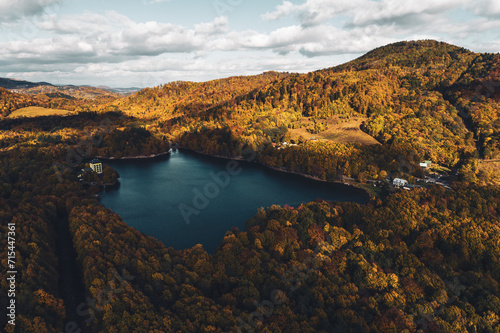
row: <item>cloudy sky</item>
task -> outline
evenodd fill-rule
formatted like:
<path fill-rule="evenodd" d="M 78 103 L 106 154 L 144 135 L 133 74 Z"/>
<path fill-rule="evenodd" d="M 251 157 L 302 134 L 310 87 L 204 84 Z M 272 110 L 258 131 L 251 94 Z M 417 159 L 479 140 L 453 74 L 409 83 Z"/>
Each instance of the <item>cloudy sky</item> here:
<path fill-rule="evenodd" d="M 500 0 L 218 0 L 0 0 L 0 76 L 35 81 L 47 81 L 57 84 L 78 84 L 105 85 L 113 87 L 147 87 L 178 80 L 204 81 L 228 76 L 256 74 L 271 70 L 295 72 L 305 72 L 333 66 L 351 60 L 377 47 L 401 40 L 434 39 L 465 47 L 476 52 L 500 52 Z"/>

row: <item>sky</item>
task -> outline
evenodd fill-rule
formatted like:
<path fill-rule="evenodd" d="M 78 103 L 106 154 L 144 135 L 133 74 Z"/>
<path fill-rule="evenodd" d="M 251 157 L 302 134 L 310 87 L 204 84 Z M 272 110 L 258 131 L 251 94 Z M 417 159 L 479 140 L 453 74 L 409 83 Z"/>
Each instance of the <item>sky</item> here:
<path fill-rule="evenodd" d="M 46 81 L 55 84 L 68 84 L 119 87 L 149 87 L 174 81 L 204 81 L 238 75 L 252 75 L 271 70 L 302 73 L 330 67 L 350 61 L 377 47 L 404 40 L 434 39 L 463 47 L 475 52 L 500 53 L 500 0 L 217 0 L 0 0 L 0 76 L 37 82 Z"/>

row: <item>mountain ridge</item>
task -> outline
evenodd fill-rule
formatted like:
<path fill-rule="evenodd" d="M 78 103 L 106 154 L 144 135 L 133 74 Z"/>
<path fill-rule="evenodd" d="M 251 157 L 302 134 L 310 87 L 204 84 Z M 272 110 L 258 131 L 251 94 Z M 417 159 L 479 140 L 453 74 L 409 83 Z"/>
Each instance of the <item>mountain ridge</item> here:
<path fill-rule="evenodd" d="M 500 91 L 500 54 L 475 53 L 458 46 L 432 40 L 399 42 L 379 47 L 348 63 L 303 74 L 269 72 L 252 76 L 238 76 L 204 82 L 179 81 L 144 89 L 123 98 L 111 95 L 92 104 L 75 105 L 62 95 L 57 95 L 59 102 L 56 106 L 72 110 L 121 111 L 130 116 L 151 120 L 156 131 L 169 133 L 169 138 L 182 142 L 188 140 L 189 133 L 208 133 L 222 129 L 239 144 L 248 145 L 256 150 L 275 140 L 302 141 L 318 136 L 320 141 L 343 142 L 336 139 L 338 128 L 351 128 L 348 124 L 352 120 L 360 130 L 385 145 L 401 144 L 414 146 L 426 158 L 451 167 L 458 166 L 470 157 L 477 156 L 492 159 L 500 157 L 500 113 L 499 109 Z M 217 151 L 221 146 L 216 138 L 220 134 L 214 134 L 214 138 L 206 138 L 206 147 L 193 147 L 198 150 L 232 156 L 236 151 Z M 51 102 L 50 93 L 44 96 Z"/>
<path fill-rule="evenodd" d="M 62 105 L 80 111 L 69 117 L 0 119 L 0 244 L 5 248 L 16 246 L 16 295 L 16 327 L 8 324 L 5 315 L 0 322 L 1 331 L 51 332 L 72 331 L 93 332 L 254 332 L 426 332 L 496 332 L 500 331 L 500 186 L 483 186 L 477 158 L 488 158 L 488 173 L 499 175 L 494 158 L 499 152 L 498 55 L 463 52 L 445 44 L 422 42 L 390 47 L 342 66 L 304 74 L 268 73 L 260 76 L 228 78 L 204 83 L 176 82 L 152 88 L 119 99 L 103 96 L 88 100 L 49 92 L 31 96 L 0 88 L 0 114 L 28 103 L 52 107 Z M 78 174 L 94 156 L 114 157 L 152 156 L 169 151 L 170 142 L 181 148 L 233 158 L 219 174 L 199 176 L 213 180 L 195 191 L 193 204 L 202 215 L 198 200 L 208 203 L 214 189 L 221 192 L 230 179 L 229 171 L 247 165 L 239 162 L 246 159 L 287 172 L 298 173 L 327 181 L 346 182 L 372 190 L 376 195 L 367 205 L 321 201 L 259 209 L 240 232 L 237 227 L 227 231 L 214 255 L 206 252 L 201 244 L 185 250 L 174 249 L 126 224 L 119 215 L 103 206 L 97 197 L 99 182 L 111 183 L 117 175 L 109 165 L 103 165 L 103 176 L 90 171 L 78 182 Z M 351 133 L 360 129 L 380 143 L 341 142 L 334 131 L 340 127 Z M 408 191 L 393 187 L 394 178 L 403 178 L 413 185 Z M 449 186 L 430 185 L 437 177 L 434 172 L 442 174 Z M 0 271 L 0 279 L 8 290 L 7 270 Z M 432 160 L 431 170 L 419 167 L 423 160 Z M 176 193 L 166 181 L 165 198 Z M 1 297 L 0 306 L 9 308 L 8 297 Z M 66 282 L 74 282 L 74 290 L 65 288 Z M 140 172 L 148 172 L 146 164 L 140 163 Z M 76 274 L 63 274 L 66 267 Z"/>
<path fill-rule="evenodd" d="M 0 78 L 0 87 L 7 89 L 14 89 L 31 88 L 41 86 L 53 86 L 53 85 L 47 82 L 33 82 L 22 80 L 13 79 L 5 78 Z"/>
<path fill-rule="evenodd" d="M 321 133 L 334 116 L 357 117 L 368 118 L 362 129 L 382 143 L 405 142 L 415 138 L 420 150 L 430 159 L 453 166 L 464 156 L 476 149 L 468 132 L 485 142 L 488 126 L 478 120 L 490 112 L 492 100 L 488 99 L 479 106 L 476 113 L 470 111 L 473 103 L 478 104 L 469 97 L 459 102 L 452 90 L 463 85 L 471 89 L 470 84 L 483 79 L 490 73 L 498 70 L 498 55 L 474 53 L 463 48 L 442 42 L 427 40 L 394 43 L 381 47 L 345 64 L 304 74 L 289 74 L 261 85 L 256 89 L 218 99 L 218 103 L 201 106 L 193 101 L 206 101 L 206 96 L 198 95 L 196 91 L 179 90 L 178 94 L 186 94 L 191 102 L 186 104 L 181 99 L 174 102 L 160 91 L 173 84 L 146 89 L 128 97 L 126 105 L 113 103 L 116 107 L 133 116 L 154 118 L 170 122 L 170 129 L 182 137 L 182 129 L 191 126 L 198 132 L 203 128 L 230 126 L 231 132 L 242 130 L 266 137 L 252 125 L 264 118 L 269 121 L 266 130 L 283 127 L 292 128 L 303 125 L 313 134 Z M 500 157 L 500 150 L 481 146 L 479 154 L 490 158 Z M 222 83 L 222 79 L 198 84 L 210 87 Z M 242 138 L 244 142 L 256 148 L 254 139 Z M 492 129 L 496 143 L 500 130 L 499 126 Z M 464 120 L 473 123 L 470 130 L 464 124 Z"/>

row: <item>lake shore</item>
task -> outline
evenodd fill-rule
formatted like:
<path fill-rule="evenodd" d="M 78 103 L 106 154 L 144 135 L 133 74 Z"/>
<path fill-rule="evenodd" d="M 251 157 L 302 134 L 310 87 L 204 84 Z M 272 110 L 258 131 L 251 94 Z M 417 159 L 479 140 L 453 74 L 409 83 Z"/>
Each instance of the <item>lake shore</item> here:
<path fill-rule="evenodd" d="M 97 159 L 106 160 L 139 160 L 152 159 L 167 156 L 171 154 L 171 153 L 170 149 L 169 151 L 163 153 L 148 155 L 150 156 L 142 155 L 134 156 L 122 157 L 118 158 L 112 157 L 98 156 L 92 157 Z"/>
<path fill-rule="evenodd" d="M 177 147 L 178 150 L 183 151 L 187 151 L 201 155 L 216 158 L 241 162 L 254 163 L 269 169 L 280 172 L 285 173 L 297 175 L 305 178 L 326 183 L 336 184 L 340 184 L 348 186 L 352 186 L 359 189 L 363 190 L 369 197 L 371 199 L 375 197 L 373 193 L 369 191 L 360 184 L 353 184 L 348 182 L 336 181 L 330 181 L 322 179 L 321 178 L 303 173 L 293 171 L 283 168 L 275 167 L 256 161 L 255 158 L 251 159 L 246 159 L 242 156 L 236 157 L 230 157 L 221 155 L 213 154 L 209 154 L 183 147 Z M 172 154 L 170 149 L 168 152 L 147 156 L 141 155 L 138 156 L 124 157 L 119 158 L 98 156 L 94 157 L 104 160 L 110 160 L 114 161 L 119 160 L 142 160 L 158 158 Z"/>
<path fill-rule="evenodd" d="M 280 172 L 284 173 L 297 175 L 305 178 L 326 183 L 336 184 L 340 184 L 357 188 L 364 191 L 369 197 L 371 199 L 376 197 L 373 193 L 369 191 L 360 184 L 353 184 L 348 182 L 336 181 L 330 181 L 322 179 L 318 177 L 309 175 L 304 173 L 301 173 L 282 168 L 275 167 L 256 161 L 255 158 L 250 160 L 242 157 L 231 157 L 219 155 L 203 153 L 198 151 L 183 147 L 180 147 L 177 149 L 191 152 L 205 156 L 229 160 L 239 161 L 243 162 L 254 163 L 269 169 Z"/>

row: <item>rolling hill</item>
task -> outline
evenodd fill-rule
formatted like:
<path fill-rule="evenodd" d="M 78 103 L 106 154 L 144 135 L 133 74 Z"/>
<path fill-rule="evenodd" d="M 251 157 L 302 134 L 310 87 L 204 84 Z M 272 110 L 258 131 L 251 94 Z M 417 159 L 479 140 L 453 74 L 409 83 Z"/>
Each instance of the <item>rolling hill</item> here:
<path fill-rule="evenodd" d="M 0 87 L 7 89 L 25 89 L 32 88 L 40 86 L 52 86 L 52 84 L 45 82 L 36 82 L 38 83 L 28 81 L 11 79 L 5 78 L 0 78 Z"/>
<path fill-rule="evenodd" d="M 66 110 L 56 109 L 52 109 L 40 107 L 27 107 L 19 109 L 9 114 L 9 118 L 29 117 L 52 116 L 62 116 L 71 114 L 73 112 Z"/>
<path fill-rule="evenodd" d="M 3 100 L 14 99 L 2 106 L 2 114 L 6 115 L 20 107 L 34 106 L 75 111 L 120 111 L 148 122 L 150 130 L 193 149 L 214 154 L 230 156 L 238 155 L 237 147 L 246 145 L 257 151 L 261 151 L 272 142 L 292 141 L 302 143 L 317 139 L 319 144 L 342 145 L 381 145 L 387 148 L 396 146 L 419 159 L 424 158 L 451 168 L 461 168 L 475 158 L 495 159 L 500 157 L 500 78 L 500 55 L 475 53 L 460 47 L 430 40 L 397 43 L 378 48 L 351 62 L 305 74 L 268 72 L 260 75 L 233 77 L 205 82 L 175 82 L 152 88 L 147 88 L 126 97 L 102 88 L 87 87 L 40 85 L 25 89 L 31 96 L 3 94 Z"/>
<path fill-rule="evenodd" d="M 478 54 L 459 47 L 440 42 L 427 40 L 396 43 L 376 49 L 357 59 L 342 65 L 306 74 L 279 74 L 225 79 L 202 83 L 179 82 L 144 90 L 126 98 L 115 101 L 113 105 L 131 115 L 143 118 L 154 118 L 168 125 L 164 129 L 178 137 L 189 132 L 220 128 L 226 128 L 243 142 L 254 146 L 273 139 L 272 133 L 287 133 L 299 141 L 298 134 L 329 139 L 328 131 L 334 129 L 331 124 L 340 119 L 349 122 L 351 118 L 364 119 L 360 129 L 383 144 L 404 143 L 413 145 L 429 159 L 451 166 L 457 165 L 462 157 L 477 154 L 486 158 L 500 158 L 498 111 L 500 55 L 496 54 Z"/>
<path fill-rule="evenodd" d="M 5 116 L 16 110 L 41 106 L 82 111 L 71 117 L 0 119 L 0 246 L 16 248 L 17 326 L 8 325 L 5 315 L 0 323 L 2 331 L 51 332 L 71 331 L 94 332 L 383 332 L 500 332 L 500 188 L 474 178 L 482 173 L 499 184 L 498 119 L 499 54 L 478 54 L 452 45 L 431 41 L 400 42 L 382 47 L 346 64 L 305 74 L 267 73 L 256 76 L 226 78 L 203 83 L 177 82 L 143 90 L 124 98 L 78 98 L 56 91 L 29 96 L 0 88 L 0 112 Z M 200 244 L 186 250 L 177 250 L 127 225 L 119 215 L 99 204 L 96 186 L 81 185 L 76 174 L 92 156 L 134 157 L 167 151 L 169 139 L 187 148 L 211 154 L 240 157 L 244 148 L 255 149 L 255 162 L 331 181 L 349 177 L 386 183 L 387 177 L 415 177 L 424 172 L 417 165 L 423 158 L 460 170 L 461 178 L 448 189 L 437 186 L 390 193 L 364 204 L 321 201 L 259 210 L 246 224 L 245 230 L 229 229 L 214 254 L 207 253 Z M 7 291 L 10 286 L 6 269 L 0 272 L 0 280 Z M 4 309 L 9 306 L 6 296 L 0 302 Z"/>

